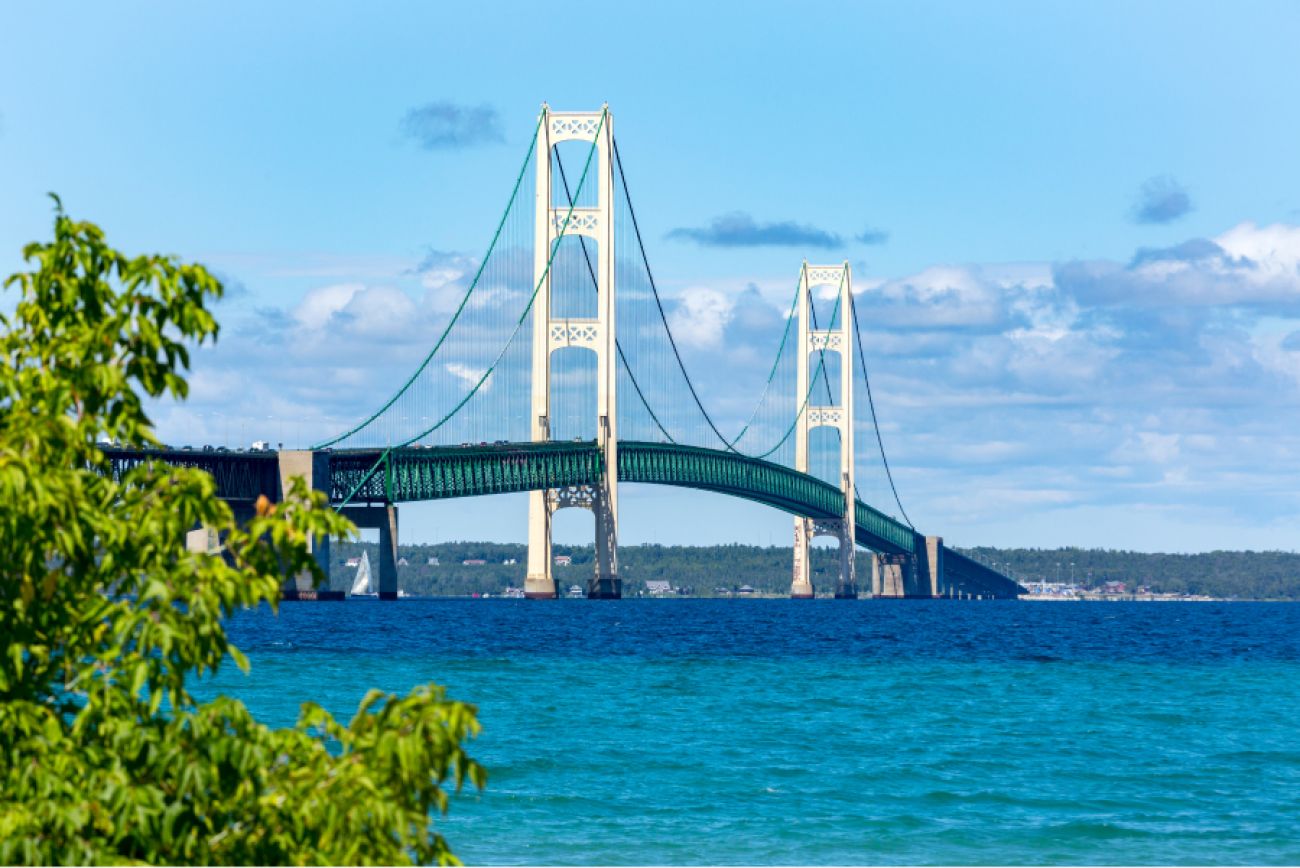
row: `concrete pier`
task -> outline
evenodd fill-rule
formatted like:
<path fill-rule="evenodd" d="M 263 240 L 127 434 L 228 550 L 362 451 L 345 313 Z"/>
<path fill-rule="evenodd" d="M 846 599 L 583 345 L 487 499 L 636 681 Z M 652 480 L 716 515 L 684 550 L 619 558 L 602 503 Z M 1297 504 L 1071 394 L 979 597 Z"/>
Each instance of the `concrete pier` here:
<path fill-rule="evenodd" d="M 917 570 L 918 578 L 917 596 L 927 596 L 933 598 L 944 596 L 945 591 L 944 572 L 944 549 L 942 537 L 936 536 L 926 536 L 923 556 Z"/>
<path fill-rule="evenodd" d="M 913 560 L 905 555 L 872 554 L 871 559 L 872 566 L 871 593 L 874 598 L 903 598 L 909 596 L 910 586 L 914 583 L 909 579 L 915 572 Z"/>
<path fill-rule="evenodd" d="M 398 595 L 397 558 L 398 532 L 398 508 L 394 503 L 381 506 L 351 506 L 343 508 L 342 514 L 351 521 L 360 529 L 378 529 L 380 537 L 379 544 L 379 599 L 384 600 L 396 600 Z"/>
<path fill-rule="evenodd" d="M 280 483 L 280 500 L 287 499 L 292 477 L 302 477 L 310 489 L 329 493 L 331 484 L 329 453 L 306 450 L 282 450 L 277 455 Z M 283 600 L 343 599 L 343 593 L 330 591 L 328 587 L 317 589 L 309 572 L 303 571 L 297 575 L 287 578 L 283 587 Z M 330 539 L 326 537 L 312 537 L 308 544 L 314 558 L 328 580 L 330 572 Z"/>
<path fill-rule="evenodd" d="M 221 542 L 215 529 L 206 526 L 202 526 L 188 532 L 186 536 L 186 550 L 195 553 L 214 554 L 221 552 Z"/>
<path fill-rule="evenodd" d="M 594 576 L 588 581 L 587 594 L 587 599 L 622 599 L 622 581 L 619 576 L 605 576 Z"/>

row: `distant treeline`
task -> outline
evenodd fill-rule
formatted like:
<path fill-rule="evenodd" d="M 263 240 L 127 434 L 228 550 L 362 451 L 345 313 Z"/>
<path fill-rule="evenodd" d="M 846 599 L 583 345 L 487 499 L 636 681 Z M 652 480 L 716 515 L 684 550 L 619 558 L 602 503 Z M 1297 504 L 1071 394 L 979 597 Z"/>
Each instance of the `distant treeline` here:
<path fill-rule="evenodd" d="M 732 545 L 702 547 L 646 545 L 619 547 L 619 569 L 625 584 L 625 596 L 644 589 L 646 581 L 662 580 L 695 596 L 716 596 L 749 584 L 757 593 L 788 593 L 791 580 L 791 548 Z M 400 588 L 413 595 L 464 595 L 502 592 L 508 587 L 522 587 L 527 569 L 527 545 L 480 542 L 452 542 L 433 545 L 399 545 L 399 556 L 409 563 L 398 568 Z M 571 557 L 571 565 L 552 568 L 562 593 L 572 584 L 584 587 L 593 570 L 594 547 L 553 545 L 553 555 Z M 374 578 L 378 584 L 377 543 L 335 543 L 331 547 L 331 586 L 340 590 L 349 587 L 356 570 L 345 565 L 348 558 L 359 557 L 363 548 L 368 550 Z M 815 586 L 830 593 L 838 573 L 838 551 L 815 548 L 812 559 Z M 438 559 L 437 566 L 427 563 L 432 556 Z M 464 561 L 484 561 L 480 564 L 465 565 Z"/>
<path fill-rule="evenodd" d="M 1107 581 L 1124 581 L 1130 590 L 1142 585 L 1157 593 L 1184 593 L 1247 599 L 1300 599 L 1300 554 L 1283 552 L 1215 552 L 1191 555 L 1157 554 L 1096 549 L 1000 549 L 981 547 L 962 551 L 1009 574 L 1022 583 L 1059 580 L 1097 588 Z M 697 596 L 714 596 L 747 584 L 760 593 L 788 593 L 791 579 L 791 548 L 732 545 L 705 547 L 646 545 L 619 548 L 620 567 L 627 596 L 644 589 L 647 580 L 664 580 Z M 526 570 L 527 546 L 482 542 L 451 542 L 432 545 L 401 545 L 398 553 L 409 565 L 399 567 L 399 586 L 414 595 L 464 595 L 502 592 L 508 587 L 522 587 Z M 584 586 L 592 570 L 593 547 L 554 545 L 553 555 L 571 557 L 572 565 L 553 568 L 562 592 L 571 585 Z M 376 583 L 378 579 L 377 545 L 370 543 L 335 544 L 331 547 L 333 588 L 347 589 L 356 571 L 344 564 L 368 548 Z M 838 551 L 820 548 L 813 552 L 814 584 L 819 593 L 832 593 L 838 570 Z M 859 586 L 868 591 L 870 579 L 869 559 L 859 551 Z M 485 563 L 465 565 L 465 560 Z M 436 556 L 438 565 L 427 563 Z"/>
<path fill-rule="evenodd" d="M 1201 594 L 1225 598 L 1258 599 L 1300 599 L 1300 553 L 1272 551 L 1259 552 L 1219 551 L 1197 554 L 1171 554 L 1076 548 L 1050 549 L 1001 549 L 978 547 L 964 552 L 1011 574 L 1023 584 L 1030 581 L 1073 582 L 1088 587 L 1098 587 L 1108 581 L 1123 581 L 1129 590 L 1142 585 L 1157 593 Z"/>

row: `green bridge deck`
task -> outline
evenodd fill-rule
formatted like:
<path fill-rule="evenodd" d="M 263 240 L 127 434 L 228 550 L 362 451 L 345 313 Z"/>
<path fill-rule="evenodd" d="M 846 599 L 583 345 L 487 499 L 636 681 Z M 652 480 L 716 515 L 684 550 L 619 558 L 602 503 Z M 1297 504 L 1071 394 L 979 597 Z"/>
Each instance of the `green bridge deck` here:
<path fill-rule="evenodd" d="M 392 451 L 379 467 L 383 450 L 339 450 L 331 453 L 332 499 L 339 503 L 354 491 L 353 501 L 375 503 L 420 501 L 592 484 L 598 481 L 604 458 L 594 441 L 576 441 L 404 449 Z M 618 477 L 621 482 L 659 484 L 708 490 L 762 503 L 796 515 L 825 519 L 842 517 L 845 499 L 839 489 L 823 481 L 774 463 L 713 449 L 636 441 L 620 441 L 618 449 Z M 909 527 L 858 500 L 856 512 L 856 540 L 865 547 L 889 554 L 916 554 L 916 533 Z"/>
<path fill-rule="evenodd" d="M 404 503 L 595 484 L 599 479 L 604 457 L 594 441 L 553 441 L 402 449 L 344 449 L 330 451 L 330 496 L 333 503 Z M 834 485 L 778 464 L 725 451 L 663 443 L 619 441 L 618 477 L 621 482 L 678 486 L 716 492 L 768 505 L 792 514 L 818 519 L 838 519 L 844 512 L 844 494 Z M 106 449 L 114 475 L 147 458 L 206 469 L 217 479 L 219 495 L 231 501 L 254 500 L 261 492 L 278 499 L 279 487 L 276 452 L 170 449 L 146 452 Z M 858 499 L 855 508 L 855 542 L 881 554 L 917 556 L 924 548 L 925 536 Z M 1013 580 L 945 546 L 945 573 L 997 596 L 1013 596 L 1022 591 Z"/>

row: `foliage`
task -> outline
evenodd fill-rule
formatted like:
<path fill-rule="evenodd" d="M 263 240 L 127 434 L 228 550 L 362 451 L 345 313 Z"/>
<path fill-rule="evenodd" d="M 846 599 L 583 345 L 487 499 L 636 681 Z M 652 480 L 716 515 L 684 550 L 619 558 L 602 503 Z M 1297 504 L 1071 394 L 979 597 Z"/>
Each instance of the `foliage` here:
<path fill-rule="evenodd" d="M 221 621 L 239 608 L 278 603 L 281 576 L 309 569 L 317 583 L 325 579 L 308 550 L 312 535 L 355 532 L 299 479 L 279 505 L 260 500 L 255 518 L 240 528 L 205 473 L 152 464 L 112 481 L 97 443 L 109 438 L 134 447 L 156 443 L 143 399 L 186 395 L 187 344 L 215 339 L 219 328 L 204 302 L 221 295 L 221 286 L 204 268 L 161 256 L 127 257 L 108 246 L 96 225 L 71 221 L 58 206 L 52 242 L 30 244 L 23 254 L 34 270 L 11 276 L 4 285 L 20 293 L 14 313 L 0 318 L 0 702 L 0 861 L 53 864 L 132 862 L 257 864 L 454 862 L 454 858 L 434 828 L 435 811 L 447 810 L 446 785 L 483 784 L 484 774 L 462 746 L 478 729 L 473 707 L 449 700 L 432 684 L 403 698 L 371 692 L 347 727 L 313 704 L 305 704 L 295 727 L 275 730 L 257 722 L 239 701 L 225 697 L 200 705 L 187 690 L 187 682 L 232 660 L 246 671 L 248 662 L 228 640 Z M 200 524 L 219 531 L 225 557 L 184 551 L 185 533 Z"/>

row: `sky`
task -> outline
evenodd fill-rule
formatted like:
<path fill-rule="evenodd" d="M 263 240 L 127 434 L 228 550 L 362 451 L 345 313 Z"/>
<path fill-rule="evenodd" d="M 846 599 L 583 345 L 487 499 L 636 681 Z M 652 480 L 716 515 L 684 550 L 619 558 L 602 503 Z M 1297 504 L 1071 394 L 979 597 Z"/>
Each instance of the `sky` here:
<path fill-rule="evenodd" d="M 720 400 L 766 346 L 802 260 L 851 263 L 881 429 L 904 506 L 916 525 L 956 545 L 1077 546 L 1146 550 L 1295 549 L 1300 526 L 1300 115 L 1298 111 L 1300 7 L 1293 3 L 939 3 L 374 4 L 234 3 L 6 4 L 0 11 L 0 275 L 22 268 L 21 245 L 50 234 L 50 190 L 126 252 L 162 251 L 205 263 L 227 282 L 219 345 L 195 354 L 191 400 L 154 409 L 166 442 L 289 440 L 319 408 L 359 419 L 391 391 L 391 375 L 423 350 L 410 325 L 434 335 L 444 318 L 425 268 L 432 254 L 459 280 L 485 249 L 544 100 L 557 110 L 611 109 L 655 271 L 705 396 Z M 619 529 L 623 542 L 788 544 L 789 516 L 714 494 L 625 486 Z M 526 539 L 523 497 L 402 507 L 402 540 Z M 589 541 L 592 519 L 571 509 L 557 517 L 557 540 Z"/>

